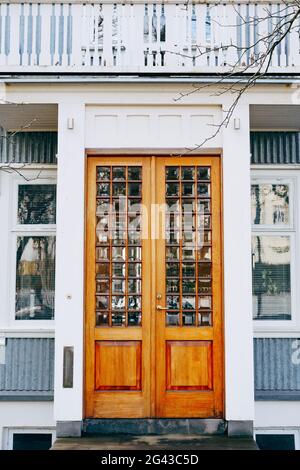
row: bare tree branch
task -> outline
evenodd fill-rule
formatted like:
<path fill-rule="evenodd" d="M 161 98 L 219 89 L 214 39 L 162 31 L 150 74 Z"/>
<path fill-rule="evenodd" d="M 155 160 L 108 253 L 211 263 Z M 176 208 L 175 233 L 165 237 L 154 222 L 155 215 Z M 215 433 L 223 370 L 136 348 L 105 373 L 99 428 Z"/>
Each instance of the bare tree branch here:
<path fill-rule="evenodd" d="M 300 36 L 300 0 L 283 0 L 283 6 L 278 5 L 278 9 L 273 11 L 268 7 L 263 8 L 263 16 L 250 16 L 244 17 L 237 6 L 233 6 L 241 25 L 248 27 L 256 28 L 260 25 L 265 27 L 265 31 L 255 34 L 252 42 L 246 45 L 235 43 L 222 43 L 218 46 L 209 48 L 206 44 L 196 44 L 197 55 L 184 55 L 176 52 L 175 54 L 192 59 L 207 56 L 213 52 L 217 58 L 220 53 L 224 53 L 224 63 L 218 65 L 227 68 L 226 72 L 219 75 L 214 82 L 199 84 L 194 83 L 189 91 L 179 92 L 179 96 L 173 99 L 177 102 L 193 94 L 209 88 L 214 88 L 212 96 L 220 96 L 224 94 L 231 94 L 234 98 L 228 109 L 224 111 L 225 115 L 220 123 L 216 125 L 216 130 L 193 148 L 187 149 L 186 153 L 191 153 L 197 151 L 209 141 L 215 138 L 223 127 L 227 127 L 243 94 L 256 84 L 258 80 L 263 79 L 270 70 L 275 54 L 279 55 L 281 47 L 284 47 L 284 41 L 290 38 L 290 33 L 293 31 Z M 237 59 L 233 64 L 226 63 L 226 57 L 231 48 L 236 51 Z M 213 19 L 221 28 L 236 28 L 238 25 L 222 24 Z"/>

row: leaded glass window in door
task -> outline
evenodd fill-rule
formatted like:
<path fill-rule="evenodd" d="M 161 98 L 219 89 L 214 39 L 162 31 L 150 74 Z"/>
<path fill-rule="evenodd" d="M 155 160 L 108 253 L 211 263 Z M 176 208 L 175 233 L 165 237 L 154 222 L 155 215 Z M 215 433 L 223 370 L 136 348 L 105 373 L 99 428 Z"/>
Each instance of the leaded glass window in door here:
<path fill-rule="evenodd" d="M 96 176 L 96 260 L 96 326 L 101 327 L 120 327 L 141 326 L 142 320 L 142 251 L 141 228 L 142 180 L 142 166 L 98 166 Z"/>
<path fill-rule="evenodd" d="M 211 174 L 209 166 L 167 166 L 165 170 L 165 195 L 167 211 L 166 216 L 165 239 L 166 279 L 166 324 L 170 326 L 212 326 L 212 237 L 211 214 Z"/>

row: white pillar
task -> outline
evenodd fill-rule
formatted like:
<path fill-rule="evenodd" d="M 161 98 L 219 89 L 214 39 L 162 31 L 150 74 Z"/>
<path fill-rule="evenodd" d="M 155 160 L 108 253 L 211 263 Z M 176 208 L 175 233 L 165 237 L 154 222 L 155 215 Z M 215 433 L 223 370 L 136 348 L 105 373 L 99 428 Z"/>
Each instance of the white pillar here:
<path fill-rule="evenodd" d="M 58 168 L 57 205 L 57 241 L 56 264 L 56 300 L 55 307 L 56 317 L 55 364 L 55 381 L 54 414 L 56 422 L 78 422 L 82 421 L 83 399 L 83 329 L 84 307 L 84 243 L 85 159 L 84 136 L 85 108 L 81 102 L 77 102 L 73 95 L 59 103 L 58 120 Z M 63 388 L 63 346 L 70 346 L 74 348 L 74 359 L 73 388 Z M 69 128 L 73 118 L 74 129 Z"/>
<path fill-rule="evenodd" d="M 253 347 L 252 302 L 251 249 L 250 187 L 250 144 L 249 105 L 239 104 L 227 128 L 223 128 L 223 206 L 224 228 L 224 304 L 225 340 L 225 416 L 228 421 L 237 421 L 252 422 L 254 417 Z M 227 110 L 231 103 L 226 103 L 223 108 Z M 250 422 L 248 428 L 252 428 Z"/>

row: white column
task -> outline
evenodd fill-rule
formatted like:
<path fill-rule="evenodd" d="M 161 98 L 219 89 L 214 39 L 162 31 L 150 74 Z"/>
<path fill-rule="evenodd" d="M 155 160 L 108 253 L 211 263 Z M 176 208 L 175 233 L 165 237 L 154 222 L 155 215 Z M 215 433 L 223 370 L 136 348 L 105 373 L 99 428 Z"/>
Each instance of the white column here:
<path fill-rule="evenodd" d="M 77 102 L 73 94 L 59 104 L 58 129 L 58 168 L 57 205 L 57 241 L 56 264 L 56 301 L 55 305 L 56 319 L 55 364 L 55 382 L 54 413 L 56 421 L 78 421 L 82 420 L 83 398 L 83 339 L 84 297 L 84 210 L 85 190 L 84 186 L 85 174 L 84 128 L 85 114 L 84 104 Z M 74 347 L 74 373 L 73 388 L 63 388 L 63 350 L 64 346 Z M 74 129 L 68 129 L 68 124 L 74 119 Z"/>
<path fill-rule="evenodd" d="M 251 244 L 250 193 L 250 146 L 249 105 L 239 104 L 236 109 L 228 127 L 222 130 L 223 138 L 223 206 L 224 228 L 224 304 L 225 340 L 225 416 L 228 421 L 253 421 L 254 417 L 253 344 L 252 305 Z M 226 103 L 223 108 L 227 110 L 231 103 Z M 240 128 L 235 130 L 235 124 L 237 128 L 239 122 Z"/>

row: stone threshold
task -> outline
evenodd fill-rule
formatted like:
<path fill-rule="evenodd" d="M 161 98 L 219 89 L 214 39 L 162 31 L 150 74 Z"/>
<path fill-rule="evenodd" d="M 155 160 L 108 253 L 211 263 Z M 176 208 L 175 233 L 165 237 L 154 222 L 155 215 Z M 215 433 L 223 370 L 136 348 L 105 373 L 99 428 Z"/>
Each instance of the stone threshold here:
<path fill-rule="evenodd" d="M 169 451 L 184 450 L 188 451 L 207 450 L 258 450 L 256 443 L 251 437 L 230 437 L 226 435 L 193 435 L 179 434 L 151 435 L 137 436 L 125 434 L 114 434 L 110 435 L 99 435 L 74 438 L 57 438 L 50 450 L 81 450 L 110 451 L 118 450 L 129 451 L 147 451 L 160 450 Z"/>

